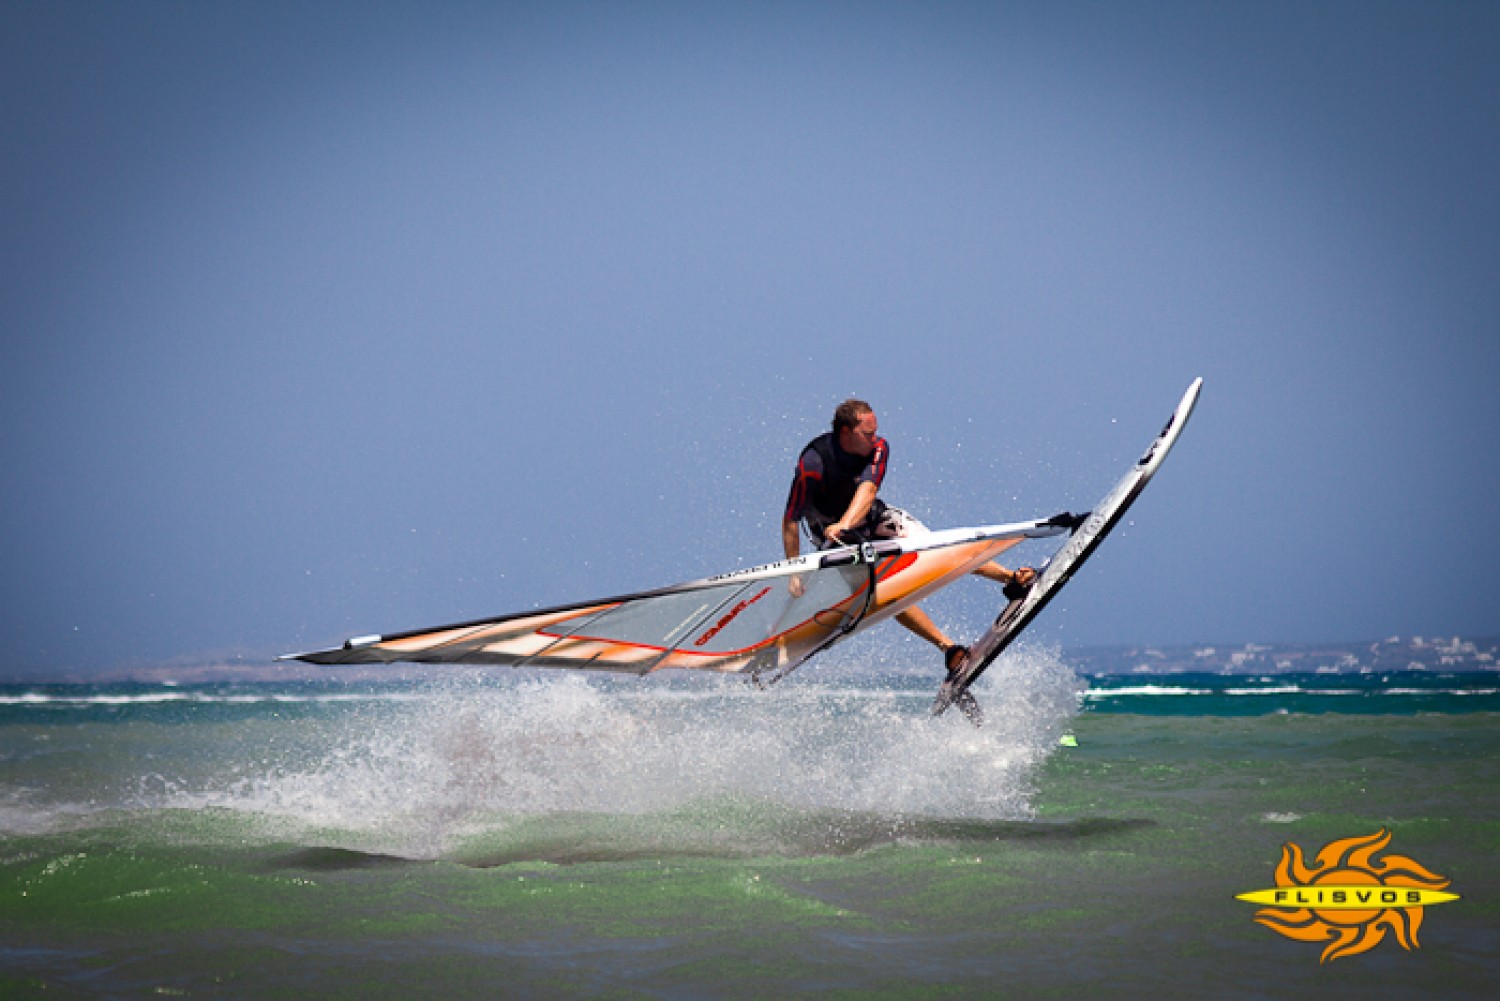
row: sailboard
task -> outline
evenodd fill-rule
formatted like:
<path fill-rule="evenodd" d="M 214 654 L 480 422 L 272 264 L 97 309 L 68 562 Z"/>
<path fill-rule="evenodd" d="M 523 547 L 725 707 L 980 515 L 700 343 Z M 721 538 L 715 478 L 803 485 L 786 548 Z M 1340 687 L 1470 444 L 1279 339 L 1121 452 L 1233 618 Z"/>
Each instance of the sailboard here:
<path fill-rule="evenodd" d="M 848 545 L 646 592 L 411 631 L 355 637 L 336 647 L 279 657 L 326 665 L 404 662 L 598 670 L 644 674 L 668 668 L 747 673 L 762 683 L 774 682 L 844 638 L 903 611 L 1023 541 L 1066 534 L 1068 522 L 1060 517 L 1018 523 L 920 533 L 903 538 Z"/>
<path fill-rule="evenodd" d="M 1012 643 L 1071 578 L 1121 519 L 1155 474 L 1180 435 L 1195 406 L 1203 381 L 1200 377 L 1191 384 L 1160 434 L 1126 475 L 1103 498 L 1090 513 L 1078 519 L 1068 540 L 1041 570 L 1037 578 L 1026 588 L 1007 588 L 1008 602 L 990 628 L 970 646 L 968 657 L 956 673 L 944 681 L 933 704 L 932 715 L 940 715 L 951 705 L 967 706 L 965 696 L 970 686 Z"/>

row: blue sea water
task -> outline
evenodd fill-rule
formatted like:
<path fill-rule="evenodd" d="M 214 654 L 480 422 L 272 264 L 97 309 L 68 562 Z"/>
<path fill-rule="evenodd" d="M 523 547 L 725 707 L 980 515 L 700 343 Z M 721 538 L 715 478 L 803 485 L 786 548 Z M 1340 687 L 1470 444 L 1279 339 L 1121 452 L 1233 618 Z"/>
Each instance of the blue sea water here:
<path fill-rule="evenodd" d="M 1354 673 L 1299 673 L 1264 675 L 1233 675 L 1190 673 L 1094 677 L 1089 680 L 1084 697 L 1086 709 L 1096 712 L 1121 712 L 1154 715 L 1254 716 L 1269 713 L 1327 713 L 1369 715 L 1456 714 L 1500 711 L 1500 672 L 1465 672 L 1389 671 Z"/>
<path fill-rule="evenodd" d="M 1226 997 L 1489 996 L 1499 979 L 1500 707 L 1496 674 L 1079 677 L 1056 651 L 1023 649 L 1004 658 L 979 686 L 990 720 L 978 731 L 953 715 L 930 719 L 931 679 L 809 670 L 765 693 L 730 679 L 502 675 L 431 682 L 0 686 L 0 997 L 750 997 L 836 993 L 865 997 L 1130 997 L 1211 993 Z M 1266 930 L 1235 894 L 1270 886 L 1284 842 L 1307 848 L 1384 829 L 1396 851 L 1449 878 L 1461 901 L 1428 909 L 1415 951 L 1388 941 L 1367 953 L 1320 965 L 1319 948 Z"/>

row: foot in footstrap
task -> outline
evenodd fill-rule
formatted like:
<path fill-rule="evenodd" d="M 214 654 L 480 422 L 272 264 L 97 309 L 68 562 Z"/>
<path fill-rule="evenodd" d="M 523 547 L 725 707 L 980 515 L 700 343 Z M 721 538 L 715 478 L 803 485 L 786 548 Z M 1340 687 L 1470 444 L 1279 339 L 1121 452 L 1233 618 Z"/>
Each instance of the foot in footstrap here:
<path fill-rule="evenodd" d="M 1014 574 L 1011 580 L 1004 585 L 1002 593 L 1009 602 L 1018 602 L 1026 598 L 1037 578 L 1037 571 L 1030 567 L 1020 567 Z"/>
<path fill-rule="evenodd" d="M 952 680 L 958 673 L 964 665 L 969 655 L 969 648 L 959 644 L 952 644 L 943 649 L 944 659 L 948 680 Z"/>

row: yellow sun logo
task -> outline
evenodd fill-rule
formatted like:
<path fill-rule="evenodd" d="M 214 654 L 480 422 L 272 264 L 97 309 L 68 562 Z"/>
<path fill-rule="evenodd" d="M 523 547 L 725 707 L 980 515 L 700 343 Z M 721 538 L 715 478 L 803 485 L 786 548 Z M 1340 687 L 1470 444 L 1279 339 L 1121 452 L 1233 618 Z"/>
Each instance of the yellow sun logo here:
<path fill-rule="evenodd" d="M 1335 840 L 1318 852 L 1315 866 L 1308 867 L 1298 844 L 1286 843 L 1276 873 L 1277 888 L 1237 895 L 1237 899 L 1271 906 L 1256 913 L 1255 920 L 1284 936 L 1301 942 L 1327 942 L 1319 963 L 1369 951 L 1384 940 L 1388 929 L 1408 952 L 1418 947 L 1417 934 L 1423 920 L 1424 906 L 1460 899 L 1456 894 L 1441 892 L 1451 883 L 1408 857 L 1388 853 L 1377 862 L 1374 857 L 1390 843 L 1391 835 L 1383 828 L 1376 835 Z"/>

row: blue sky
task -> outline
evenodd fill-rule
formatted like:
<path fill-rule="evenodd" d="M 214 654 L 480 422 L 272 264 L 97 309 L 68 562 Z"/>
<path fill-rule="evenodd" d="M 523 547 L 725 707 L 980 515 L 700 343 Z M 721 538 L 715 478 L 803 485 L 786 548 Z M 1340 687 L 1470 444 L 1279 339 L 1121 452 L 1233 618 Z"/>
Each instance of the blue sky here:
<path fill-rule="evenodd" d="M 1308 641 L 1496 632 L 1500 423 L 1500 7 L 1481 3 L 802 4 L 30 3 L 0 2 L 0 557 L 1 673 L 48 674 L 172 660 L 267 657 L 360 633 L 414 627 L 645 588 L 777 558 L 779 515 L 795 454 L 847 394 L 871 400 L 893 449 L 886 494 L 936 527 L 1014 520 L 1089 506 L 1139 454 L 1194 376 L 1207 380 L 1197 416 L 1133 516 L 1037 624 L 1040 637 L 1061 644 Z M 992 596 L 976 581 L 935 612 L 956 632 L 979 628 Z"/>

